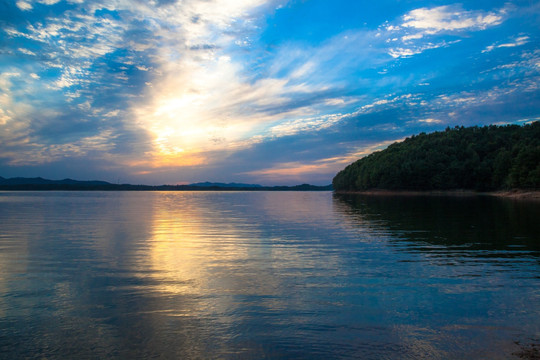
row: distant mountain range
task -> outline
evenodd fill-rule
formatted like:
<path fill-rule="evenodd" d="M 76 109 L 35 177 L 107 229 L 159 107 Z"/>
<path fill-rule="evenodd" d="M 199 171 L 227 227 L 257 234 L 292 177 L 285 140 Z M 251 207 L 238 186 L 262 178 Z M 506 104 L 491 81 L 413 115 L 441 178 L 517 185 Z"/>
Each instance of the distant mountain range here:
<path fill-rule="evenodd" d="M 62 180 L 53 180 L 45 179 L 40 177 L 30 178 L 19 177 L 11 178 L 7 178 L 0 177 L 0 185 L 44 185 L 48 184 L 55 185 L 75 185 L 84 186 L 107 185 L 113 185 L 105 181 L 96 181 L 98 180 L 90 181 L 80 181 L 66 178 Z"/>
<path fill-rule="evenodd" d="M 91 181 L 80 181 L 71 179 L 55 180 L 44 179 L 40 177 L 30 178 L 17 177 L 13 178 L 6 178 L 0 177 L 0 190 L 90 190 L 113 191 L 231 191 L 235 190 L 252 191 L 328 191 L 332 190 L 332 185 L 322 186 L 318 186 L 307 184 L 292 186 L 264 186 L 256 184 L 228 183 L 202 182 L 186 185 L 161 185 L 157 186 L 145 185 L 119 184 L 114 184 L 104 181 L 93 180 Z"/>
<path fill-rule="evenodd" d="M 189 185 L 191 186 L 206 187 L 217 187 L 236 188 L 260 188 L 264 186 L 257 184 L 252 184 L 234 183 L 204 182 L 198 182 L 200 183 L 194 183 Z"/>

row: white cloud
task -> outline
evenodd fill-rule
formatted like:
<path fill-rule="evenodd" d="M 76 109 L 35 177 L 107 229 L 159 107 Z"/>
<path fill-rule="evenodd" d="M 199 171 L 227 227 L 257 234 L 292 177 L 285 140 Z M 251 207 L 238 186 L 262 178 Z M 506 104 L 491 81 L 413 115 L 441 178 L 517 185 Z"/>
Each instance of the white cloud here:
<path fill-rule="evenodd" d="M 527 36 L 522 36 L 515 38 L 512 42 L 500 44 L 494 44 L 489 46 L 484 50 L 481 52 L 484 53 L 489 52 L 495 49 L 500 48 L 507 48 L 521 46 L 527 43 L 528 43 L 530 38 Z"/>
<path fill-rule="evenodd" d="M 387 43 L 396 43 L 393 47 L 388 50 L 388 54 L 394 58 L 408 57 L 422 53 L 426 50 L 433 49 L 454 44 L 460 40 L 436 42 L 425 42 L 424 39 L 440 35 L 455 34 L 459 34 L 466 31 L 477 31 L 501 24 L 503 21 L 506 13 L 506 9 L 488 12 L 476 10 L 472 11 L 464 10 L 460 5 L 447 5 L 431 8 L 421 8 L 413 10 L 403 16 L 399 25 L 385 25 L 380 28 L 386 30 L 387 38 Z M 402 45 L 397 45 L 396 41 L 400 40 Z M 395 35 L 399 35 L 398 39 Z"/>
<path fill-rule="evenodd" d="M 325 104 L 329 106 L 342 107 L 356 102 L 358 99 L 354 97 L 340 97 L 338 98 L 330 98 L 324 101 Z"/>
<path fill-rule="evenodd" d="M 299 78 L 304 76 L 311 72 L 315 69 L 315 65 L 313 61 L 308 61 L 302 65 L 290 75 L 293 78 Z"/>
<path fill-rule="evenodd" d="M 141 71 L 149 71 L 150 69 L 149 67 L 142 65 L 137 65 L 136 68 Z"/>
<path fill-rule="evenodd" d="M 428 34 L 433 34 L 444 31 L 456 31 L 468 29 L 479 30 L 485 29 L 488 27 L 500 24 L 503 19 L 503 12 L 495 12 L 469 11 L 463 10 L 459 7 L 446 5 L 433 8 L 422 8 L 414 10 L 403 16 L 403 20 L 402 27 L 420 29 L 424 31 Z"/>
<path fill-rule="evenodd" d="M 383 107 L 393 106 L 393 104 L 404 102 L 415 102 L 419 100 L 418 95 L 409 93 L 397 96 L 391 94 L 386 98 L 377 100 L 370 103 L 362 106 L 355 112 L 350 115 L 355 115 L 366 114 L 374 111 L 378 108 Z"/>
<path fill-rule="evenodd" d="M 118 137 L 110 130 L 103 130 L 99 134 L 80 138 L 74 142 L 66 143 L 49 144 L 34 142 L 29 146 L 25 146 L 22 150 L 18 150 L 14 153 L 10 152 L 9 148 L 16 148 L 21 145 L 14 142 L 4 147 L 5 155 L 11 158 L 8 164 L 16 166 L 35 165 L 48 163 L 68 157 L 86 157 L 91 153 L 99 152 L 104 160 L 111 157 L 107 153 L 114 149 L 116 145 L 114 140 Z"/>
<path fill-rule="evenodd" d="M 16 6 L 20 9 L 24 11 L 32 10 L 33 8 L 33 6 L 27 1 L 19 0 L 16 2 Z"/>
<path fill-rule="evenodd" d="M 19 48 L 18 51 L 26 55 L 35 56 L 37 55 L 33 52 L 27 49 L 21 48 Z"/>
<path fill-rule="evenodd" d="M 341 121 L 345 115 L 339 114 L 334 114 L 308 118 L 305 117 L 298 119 L 281 123 L 270 128 L 269 133 L 270 137 L 291 136 L 302 132 L 313 131 L 319 131 L 330 127 Z"/>
<path fill-rule="evenodd" d="M 422 53 L 427 50 L 435 49 L 448 46 L 457 43 L 461 40 L 454 40 L 456 41 L 449 42 L 443 41 L 435 44 L 429 43 L 423 45 L 410 47 L 408 48 L 404 48 L 398 47 L 389 49 L 388 54 L 394 58 L 401 58 L 408 57 Z"/>
<path fill-rule="evenodd" d="M 12 78 L 20 79 L 22 75 L 18 72 L 5 69 L 9 71 L 0 74 L 0 153 L 2 157 L 9 158 L 17 158 L 21 156 L 18 151 L 10 152 L 9 149 L 22 146 L 26 146 L 29 142 L 28 137 L 29 131 L 31 127 L 31 114 L 33 109 L 28 103 L 17 101 L 21 93 L 14 84 Z M 44 113 L 48 110 L 43 110 Z"/>
<path fill-rule="evenodd" d="M 88 78 L 91 72 L 83 68 L 74 66 L 68 66 L 63 69 L 62 76 L 49 86 L 53 89 L 69 88 L 73 86 L 78 85 L 89 82 Z"/>
<path fill-rule="evenodd" d="M 429 124 L 439 124 L 443 123 L 443 121 L 438 119 L 430 118 L 425 118 L 427 119 L 423 119 L 417 120 L 418 123 Z"/>
<path fill-rule="evenodd" d="M 394 58 L 406 57 L 421 53 L 423 49 L 412 49 L 400 48 L 396 48 L 394 49 L 390 49 L 388 54 Z"/>
<path fill-rule="evenodd" d="M 401 39 L 403 42 L 407 42 L 411 40 L 415 40 L 423 38 L 424 34 L 420 33 L 416 33 L 418 34 L 406 35 L 401 37 Z"/>

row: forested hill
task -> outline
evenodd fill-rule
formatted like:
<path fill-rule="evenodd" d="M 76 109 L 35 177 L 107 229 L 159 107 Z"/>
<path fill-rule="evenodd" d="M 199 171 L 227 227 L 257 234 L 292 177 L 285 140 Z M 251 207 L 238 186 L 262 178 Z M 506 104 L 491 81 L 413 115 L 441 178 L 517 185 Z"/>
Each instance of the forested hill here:
<path fill-rule="evenodd" d="M 333 180 L 333 186 L 336 191 L 359 191 L 375 189 L 400 190 L 439 190 L 466 189 L 482 191 L 490 191 L 508 189 L 540 189 L 540 122 L 535 122 L 524 126 L 512 125 L 505 126 L 465 127 L 448 128 L 444 131 L 428 134 L 422 133 L 391 145 L 383 151 L 376 152 L 353 163 L 337 174 Z"/>

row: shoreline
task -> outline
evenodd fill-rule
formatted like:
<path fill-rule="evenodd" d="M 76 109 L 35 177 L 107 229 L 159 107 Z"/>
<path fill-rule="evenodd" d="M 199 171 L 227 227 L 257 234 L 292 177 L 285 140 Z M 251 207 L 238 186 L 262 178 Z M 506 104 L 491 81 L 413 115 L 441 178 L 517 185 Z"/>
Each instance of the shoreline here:
<path fill-rule="evenodd" d="M 424 191 L 412 190 L 394 190 L 372 189 L 373 190 L 359 191 L 334 191 L 335 194 L 348 194 L 357 195 L 380 196 L 442 196 L 463 197 L 484 196 L 488 196 L 519 200 L 523 200 L 540 201 L 540 191 L 536 190 L 508 190 L 488 192 L 480 192 L 472 190 L 428 190 Z"/>

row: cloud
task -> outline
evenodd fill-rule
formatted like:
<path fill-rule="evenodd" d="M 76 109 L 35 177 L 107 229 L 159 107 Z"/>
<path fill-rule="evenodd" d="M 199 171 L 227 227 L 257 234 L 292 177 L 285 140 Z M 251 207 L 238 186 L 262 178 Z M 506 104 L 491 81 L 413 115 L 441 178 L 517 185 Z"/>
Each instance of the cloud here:
<path fill-rule="evenodd" d="M 295 135 L 295 134 L 307 132 L 311 132 L 323 130 L 331 127 L 343 119 L 343 115 L 338 113 L 339 114 L 333 114 L 310 118 L 303 118 L 280 123 L 274 126 L 269 129 L 269 135 L 278 137 Z"/>
<path fill-rule="evenodd" d="M 298 183 L 307 178 L 312 178 L 322 173 L 327 174 L 334 174 L 342 166 L 341 164 L 337 166 L 334 162 L 323 159 L 312 163 L 304 162 L 306 161 L 298 162 L 290 162 L 278 164 L 271 168 L 261 170 L 257 170 L 243 173 L 240 175 L 246 175 L 258 178 L 263 178 L 268 182 L 284 181 L 290 183 Z"/>
<path fill-rule="evenodd" d="M 431 38 L 435 36 L 450 35 L 457 35 L 467 32 L 484 30 L 494 26 L 499 25 L 504 21 L 507 11 L 505 8 L 495 11 L 469 10 L 465 10 L 459 5 L 447 5 L 431 8 L 419 8 L 411 11 L 401 17 L 401 21 L 395 25 L 386 24 L 382 28 L 389 36 L 387 42 L 392 43 L 397 41 L 402 42 L 400 46 L 390 48 L 388 54 L 394 58 L 399 58 L 408 57 L 423 53 L 424 51 L 448 46 L 459 42 L 461 40 L 455 40 L 451 41 L 445 40 L 434 43 L 430 41 L 424 42 L 424 38 Z"/>
<path fill-rule="evenodd" d="M 379 110 L 382 108 L 386 108 L 393 107 L 397 105 L 405 103 L 405 104 L 418 103 L 421 99 L 421 94 L 406 93 L 401 95 L 395 96 L 395 94 L 391 94 L 382 99 L 374 100 L 373 102 L 362 105 L 358 110 L 351 114 L 353 116 L 371 113 Z"/>
<path fill-rule="evenodd" d="M 402 58 L 409 57 L 415 55 L 420 54 L 427 50 L 440 48 L 442 47 L 446 47 L 452 44 L 459 42 L 458 40 L 452 42 L 448 42 L 444 41 L 436 44 L 430 43 L 423 45 L 415 47 L 409 48 L 391 48 L 388 53 L 388 54 L 394 58 Z"/>
<path fill-rule="evenodd" d="M 89 157 L 91 153 L 100 153 L 100 158 L 115 148 L 114 137 L 111 130 L 106 130 L 101 133 L 91 136 L 81 138 L 74 142 L 59 144 L 46 144 L 34 143 L 30 148 L 23 152 L 22 156 L 13 157 L 9 162 L 10 165 L 15 166 L 35 165 L 54 162 L 64 158 L 85 158 Z M 9 157 L 10 153 L 4 154 L 4 156 Z"/>
<path fill-rule="evenodd" d="M 243 70 L 250 61 L 243 54 L 245 45 L 256 53 L 260 51 L 249 39 L 257 33 L 257 13 L 265 4 L 262 0 L 224 1 L 195 1 L 170 3 L 157 8 L 151 4 L 118 1 L 85 3 L 56 17 L 30 24 L 23 29 L 6 29 L 11 38 L 24 38 L 41 44 L 49 69 L 58 69 L 56 77 L 41 76 L 42 83 L 51 93 L 60 92 L 66 103 L 93 129 L 115 128 L 119 131 L 140 132 L 142 136 L 130 137 L 145 142 L 129 146 L 143 148 L 147 164 L 188 166 L 198 163 L 217 161 L 207 155 L 216 151 L 236 151 L 266 139 L 324 130 L 333 127 L 351 113 L 334 113 L 336 106 L 347 110 L 359 101 L 358 96 L 343 96 L 343 88 L 348 83 L 351 72 L 389 62 L 393 58 L 410 56 L 432 48 L 448 46 L 447 42 L 423 44 L 415 48 L 388 48 L 384 38 L 377 39 L 376 31 L 346 31 L 313 48 L 295 44 L 286 44 L 270 55 L 265 74 L 256 79 Z M 407 22 L 390 31 L 413 26 L 411 21 L 426 18 L 418 11 L 406 15 Z M 120 109 L 122 105 L 128 109 L 119 117 L 104 116 Z M 127 147 L 124 142 L 110 140 L 118 147 Z M 118 102 L 101 112 L 113 98 Z M 384 57 L 388 51 L 392 58 Z"/>
<path fill-rule="evenodd" d="M 26 55 L 35 56 L 37 55 L 33 52 L 27 49 L 21 48 L 19 48 L 18 51 Z"/>
<path fill-rule="evenodd" d="M 229 18 L 227 24 L 221 19 L 212 24 L 214 31 L 207 31 L 198 27 L 202 20 L 215 15 L 201 12 L 195 25 L 186 29 L 180 42 L 171 41 L 171 46 L 175 49 L 185 44 L 207 44 L 196 47 L 197 51 L 184 53 L 181 58 L 170 60 L 172 50 L 168 46 L 160 49 L 157 66 L 161 73 L 152 83 L 152 89 L 147 89 L 146 102 L 133 107 L 138 123 L 149 131 L 155 145 L 152 154 L 156 159 L 164 155 L 177 155 L 179 164 L 189 154 L 220 150 L 225 151 L 249 145 L 262 139 L 330 127 L 336 116 L 312 116 L 326 107 L 344 106 L 354 102 L 353 98 L 336 96 L 337 88 L 328 85 L 335 79 L 327 70 L 324 82 L 319 74 L 326 62 L 335 62 L 338 57 L 343 64 L 368 57 L 365 51 L 358 50 L 351 54 L 352 45 L 358 45 L 358 40 L 366 41 L 352 33 L 334 38 L 319 49 L 308 49 L 293 45 L 285 45 L 273 54 L 264 76 L 254 79 L 245 73 L 246 60 L 238 52 L 236 33 L 243 39 L 253 26 L 247 19 L 250 10 L 261 4 L 245 2 L 248 6 L 242 14 L 243 20 Z M 334 66 L 335 74 L 339 73 L 339 66 Z M 220 26 L 228 30 L 224 33 Z M 230 27 L 236 28 L 232 33 Z M 195 46 L 189 45 L 191 51 Z"/>
<path fill-rule="evenodd" d="M 284 183 L 297 184 L 302 182 L 309 178 L 312 182 L 314 181 L 321 184 L 329 183 L 335 174 L 349 164 L 376 151 L 384 149 L 393 142 L 403 140 L 401 138 L 393 140 L 359 144 L 352 145 L 353 149 L 349 149 L 342 155 L 330 157 L 324 157 L 313 160 L 303 159 L 300 161 L 294 161 L 276 162 L 269 167 L 251 171 L 238 173 L 239 175 L 252 177 L 255 181 L 259 181 L 263 180 L 267 183 Z"/>
<path fill-rule="evenodd" d="M 412 121 L 406 122 L 409 124 L 414 124 L 429 125 L 433 125 L 442 124 L 445 122 L 442 120 L 431 118 L 426 118 L 424 119 L 420 119 Z"/>
<path fill-rule="evenodd" d="M 21 10 L 25 11 L 32 10 L 33 8 L 33 6 L 27 1 L 19 0 L 16 2 L 16 6 Z"/>
<path fill-rule="evenodd" d="M 473 11 L 467 11 L 458 6 L 451 6 L 447 5 L 433 8 L 421 8 L 413 10 L 403 16 L 403 23 L 399 26 L 407 28 L 420 29 L 426 34 L 434 34 L 445 31 L 478 30 L 482 30 L 492 26 L 499 25 L 503 19 L 504 11 L 495 12 Z"/>
<path fill-rule="evenodd" d="M 513 42 L 498 44 L 494 44 L 487 47 L 481 52 L 484 53 L 489 52 L 495 49 L 502 48 L 509 48 L 514 47 L 521 46 L 528 43 L 530 39 L 529 36 L 521 36 L 516 38 L 511 41 Z"/>
<path fill-rule="evenodd" d="M 411 133 L 458 123 L 465 116 L 475 117 L 479 123 L 488 121 L 482 111 L 501 108 L 510 99 L 522 96 L 525 104 L 512 104 L 511 108 L 523 118 L 534 115 L 540 63 L 535 51 L 507 54 L 495 61 L 493 52 L 473 59 L 471 54 L 488 53 L 498 48 L 515 47 L 531 42 L 530 29 L 504 30 L 510 15 L 505 9 L 470 10 L 458 5 L 426 7 L 389 15 L 393 18 L 377 27 L 351 27 L 307 41 L 297 40 L 285 31 L 277 43 L 261 43 L 276 8 L 285 1 L 241 0 L 199 0 L 146 2 L 122 0 L 69 1 L 43 0 L 12 3 L 2 29 L 10 62 L 0 72 L 0 157 L 12 164 L 60 163 L 77 158 L 101 159 L 110 167 L 116 166 L 134 174 L 159 174 L 175 182 L 180 171 L 191 176 L 215 173 L 262 179 L 285 179 L 289 171 L 291 182 L 309 177 L 328 178 L 331 173 L 375 144 L 400 138 Z M 487 30 L 501 25 L 496 39 L 510 39 L 496 42 Z M 19 22 L 12 12 L 25 20 Z"/>

